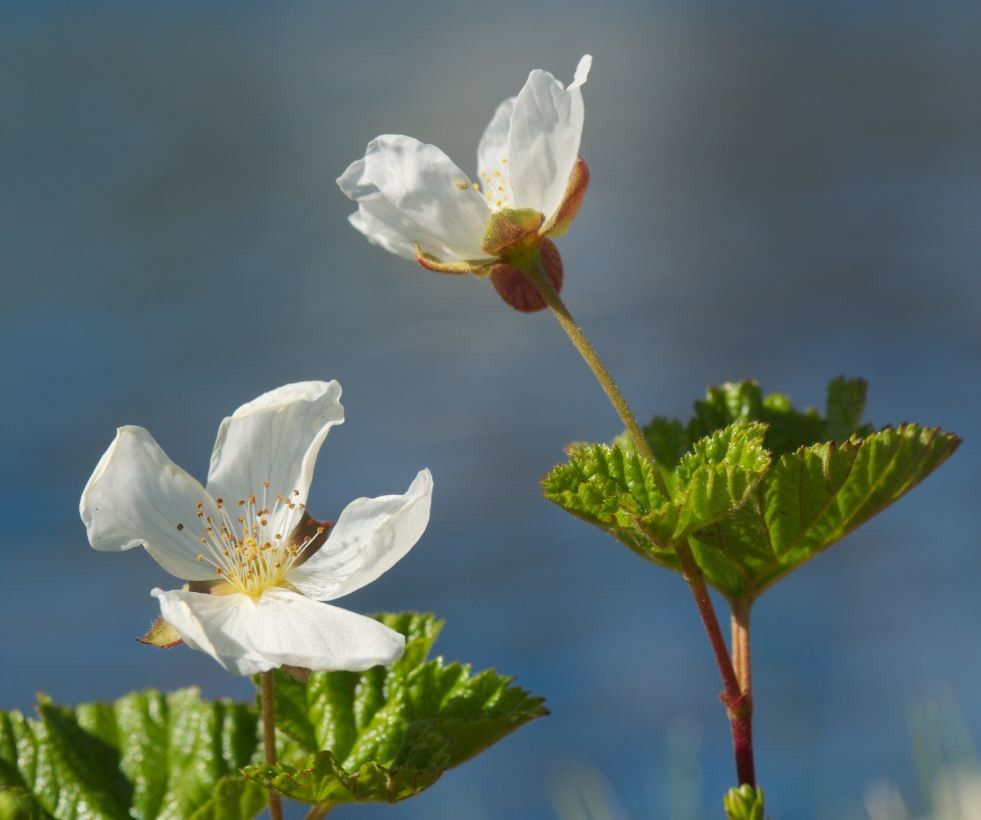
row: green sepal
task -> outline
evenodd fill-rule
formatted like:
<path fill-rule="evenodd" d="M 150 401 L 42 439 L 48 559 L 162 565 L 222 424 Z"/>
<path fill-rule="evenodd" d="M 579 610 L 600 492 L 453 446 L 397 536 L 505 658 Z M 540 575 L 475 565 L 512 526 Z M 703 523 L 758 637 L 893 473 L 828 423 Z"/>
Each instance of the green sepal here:
<path fill-rule="evenodd" d="M 136 639 L 138 642 L 160 648 L 172 648 L 182 643 L 182 639 L 177 631 L 161 617 L 158 616 L 151 625 L 147 632 L 143 636 Z"/>
<path fill-rule="evenodd" d="M 502 209 L 492 213 L 487 223 L 482 243 L 482 250 L 489 255 L 508 260 L 515 248 L 522 248 L 537 241 L 538 233 L 544 221 L 543 214 L 532 209 Z"/>
<path fill-rule="evenodd" d="M 762 788 L 754 788 L 746 783 L 737 788 L 732 788 L 724 797 L 723 803 L 726 814 L 728 820 L 764 820 L 764 794 Z"/>
<path fill-rule="evenodd" d="M 276 671 L 275 676 L 275 704 L 278 730 L 289 739 L 277 765 L 256 764 L 246 769 L 246 776 L 293 799 L 325 806 L 354 802 L 398 802 L 433 785 L 446 770 L 460 764 L 529 721 L 547 714 L 541 699 L 526 692 L 492 670 L 473 675 L 469 666 L 426 659 L 443 623 L 430 615 L 408 614 L 374 616 L 390 627 L 406 635 L 406 649 L 401 659 L 388 668 L 376 667 L 363 673 L 313 672 L 305 686 Z"/>
<path fill-rule="evenodd" d="M 426 269 L 437 272 L 451 274 L 474 274 L 480 276 L 489 276 L 491 262 L 487 260 L 481 261 L 458 260 L 451 262 L 445 262 L 432 255 L 422 251 L 417 242 L 413 246 L 417 263 Z"/>

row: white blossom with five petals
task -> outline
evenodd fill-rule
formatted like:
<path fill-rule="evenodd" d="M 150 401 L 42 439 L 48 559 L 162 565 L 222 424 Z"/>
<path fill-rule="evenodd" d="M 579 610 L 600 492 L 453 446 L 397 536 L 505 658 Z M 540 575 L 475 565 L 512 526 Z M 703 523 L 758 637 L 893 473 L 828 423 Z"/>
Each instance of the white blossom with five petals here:
<path fill-rule="evenodd" d="M 283 666 L 330 671 L 358 671 L 397 660 L 404 650 L 404 637 L 373 619 L 322 602 L 339 598 L 375 580 L 408 552 L 420 538 L 428 522 L 433 484 L 429 470 L 420 471 L 405 493 L 350 502 L 332 527 L 314 520 L 305 510 L 316 458 L 330 428 L 344 421 L 340 385 L 336 381 L 292 383 L 269 392 L 239 408 L 220 425 L 205 487 L 170 460 L 146 429 L 123 426 L 97 465 L 81 496 L 80 511 L 92 548 L 117 552 L 141 545 L 169 573 L 190 583 L 177 590 L 153 589 L 165 620 L 191 648 L 206 652 L 231 673 L 249 675 Z"/>
<path fill-rule="evenodd" d="M 590 70 L 591 56 L 581 58 L 572 82 L 567 88 L 547 71 L 533 70 L 519 94 L 500 103 L 481 139 L 477 151 L 478 182 L 474 182 L 439 148 L 402 135 L 382 135 L 368 143 L 364 158 L 352 163 L 337 181 L 342 191 L 359 205 L 349 222 L 372 242 L 401 257 L 416 260 L 425 267 L 446 272 L 491 273 L 498 256 L 485 240 L 492 215 L 504 211 L 532 211 L 542 216 L 533 228 L 540 240 L 561 234 L 575 215 L 589 175 L 578 155 L 585 116 L 581 91 Z"/>

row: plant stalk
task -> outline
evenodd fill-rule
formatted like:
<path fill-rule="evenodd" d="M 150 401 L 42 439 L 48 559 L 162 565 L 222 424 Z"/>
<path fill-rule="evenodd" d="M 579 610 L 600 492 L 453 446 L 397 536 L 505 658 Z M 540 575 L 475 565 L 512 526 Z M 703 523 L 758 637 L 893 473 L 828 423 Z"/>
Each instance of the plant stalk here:
<path fill-rule="evenodd" d="M 750 612 L 751 602 L 747 599 L 738 599 L 732 602 L 731 623 L 731 638 L 733 665 L 738 682 L 740 693 L 738 709 L 730 709 L 730 714 L 737 771 L 741 785 L 747 783 L 756 788 L 752 733 L 752 714 L 753 710 L 750 631 Z"/>
<path fill-rule="evenodd" d="M 755 777 L 751 733 L 751 703 L 748 690 L 744 695 L 702 572 L 687 542 L 678 542 L 674 547 L 682 567 L 683 575 L 692 593 L 717 663 L 724 687 L 721 698 L 727 710 L 732 729 L 738 781 L 755 786 Z M 653 476 L 658 488 L 667 497 L 671 496 L 644 434 L 626 400 L 599 356 L 571 314 L 546 274 L 537 254 L 520 268 L 542 297 L 604 391 L 632 439 L 637 450 L 652 466 Z M 748 671 L 748 611 L 747 607 L 746 634 L 746 654 Z"/>
<path fill-rule="evenodd" d="M 655 483 L 665 497 L 670 495 L 645 436 L 632 410 L 596 351 L 574 319 L 545 273 L 537 256 L 522 271 L 543 298 L 574 346 L 590 369 L 611 403 L 631 437 L 637 450 L 652 465 Z"/>
<path fill-rule="evenodd" d="M 269 766 L 275 766 L 277 759 L 275 727 L 274 692 L 274 684 L 271 670 L 260 673 L 261 695 L 261 711 L 263 727 L 265 760 Z M 268 801 L 271 820 L 282 820 L 283 816 L 282 806 L 280 797 L 270 788 L 268 792 Z"/>

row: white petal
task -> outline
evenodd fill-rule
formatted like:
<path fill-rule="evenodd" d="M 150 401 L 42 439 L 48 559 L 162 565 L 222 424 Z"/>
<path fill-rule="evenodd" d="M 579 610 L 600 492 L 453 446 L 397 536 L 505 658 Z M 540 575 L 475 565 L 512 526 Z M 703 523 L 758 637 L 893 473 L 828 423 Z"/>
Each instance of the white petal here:
<path fill-rule="evenodd" d="M 508 138 L 516 97 L 512 97 L 501 103 L 496 110 L 481 139 L 477 150 L 478 173 L 485 192 L 491 187 L 492 199 L 514 201 L 509 178 Z M 503 186 L 504 191 L 498 190 L 498 186 Z"/>
<path fill-rule="evenodd" d="M 424 252 L 436 255 L 445 260 L 457 259 L 456 255 L 449 251 L 443 241 L 424 230 L 407 218 L 378 192 L 359 200 L 359 211 L 348 218 L 351 224 L 364 235 L 369 241 L 382 247 L 395 255 L 415 261 L 416 255 L 414 245 L 418 244 Z"/>
<path fill-rule="evenodd" d="M 82 494 L 79 509 L 92 548 L 104 551 L 123 551 L 142 544 L 166 571 L 184 580 L 209 580 L 216 577 L 207 565 L 195 560 L 201 550 L 197 538 L 200 533 L 196 516 L 198 502 L 202 503 L 206 515 L 217 515 L 212 500 L 201 484 L 172 462 L 148 432 L 141 427 L 127 426 L 118 429 L 116 437 L 97 465 Z"/>
<path fill-rule="evenodd" d="M 401 230 L 397 222 L 380 219 L 369 211 L 363 201 L 359 206 L 359 210 L 349 216 L 349 222 L 372 243 L 378 245 L 393 254 L 411 260 L 415 258 L 414 240 L 411 234 Z"/>
<path fill-rule="evenodd" d="M 375 218 L 384 219 L 391 230 L 420 244 L 423 250 L 445 260 L 475 260 L 485 258 L 481 245 L 489 211 L 482 198 L 472 187 L 469 178 L 439 148 L 402 135 L 382 135 L 368 144 L 364 158 L 351 164 L 337 181 L 340 188 L 348 197 L 360 203 L 376 199 L 380 195 L 397 214 L 398 220 L 390 220 L 391 212 L 375 210 Z M 376 241 L 384 246 L 383 235 L 377 235 Z"/>
<path fill-rule="evenodd" d="M 389 569 L 409 551 L 421 537 L 429 520 L 433 482 L 430 470 L 421 470 L 404 495 L 393 495 L 355 500 L 344 509 L 324 544 L 308 561 L 288 571 L 287 581 L 307 596 L 321 600 L 331 600 L 347 594 L 373 581 Z"/>
<path fill-rule="evenodd" d="M 580 60 L 573 83 L 567 89 L 547 71 L 534 70 L 518 95 L 512 116 L 508 144 L 510 175 L 515 207 L 535 209 L 547 216 L 543 231 L 550 226 L 551 220 L 561 203 L 579 151 L 584 118 L 584 110 L 580 87 L 585 83 L 591 64 L 591 57 L 587 55 Z"/>
<path fill-rule="evenodd" d="M 361 671 L 380 664 L 391 664 L 403 654 L 405 642 L 403 636 L 375 620 L 326 604 L 314 601 L 285 589 L 279 588 L 264 592 L 257 602 L 245 594 L 211 595 L 180 590 L 166 591 L 155 589 L 150 593 L 160 601 L 162 618 L 177 631 L 188 646 L 208 654 L 232 674 L 249 675 L 286 665 L 296 666 L 318 671 Z"/>
<path fill-rule="evenodd" d="M 315 462 L 321 446 L 330 428 L 344 421 L 344 411 L 340 403 L 341 387 L 337 381 L 289 384 L 271 391 L 241 406 L 221 424 L 211 458 L 208 482 L 209 492 L 216 498 L 221 497 L 230 505 L 253 494 L 261 501 L 265 481 L 269 481 L 268 506 L 272 507 L 275 495 L 289 496 L 298 490 L 295 500 L 305 502 L 313 475 Z"/>

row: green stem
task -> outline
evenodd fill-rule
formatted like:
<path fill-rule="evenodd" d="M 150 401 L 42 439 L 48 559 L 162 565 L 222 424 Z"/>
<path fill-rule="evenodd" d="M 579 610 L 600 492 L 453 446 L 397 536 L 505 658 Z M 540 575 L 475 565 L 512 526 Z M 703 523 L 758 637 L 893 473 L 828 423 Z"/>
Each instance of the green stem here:
<path fill-rule="evenodd" d="M 678 542 L 674 547 L 682 566 L 683 574 L 697 606 L 718 666 L 724 687 L 723 700 L 732 726 L 738 776 L 741 782 L 755 784 L 751 741 L 749 733 L 749 700 L 743 694 L 703 574 L 687 542 Z M 544 300 L 598 381 L 623 423 L 640 455 L 650 462 L 657 487 L 667 497 L 671 496 L 645 436 L 626 400 L 599 356 L 567 308 L 542 267 L 538 253 L 521 260 L 519 267 Z"/>
<path fill-rule="evenodd" d="M 538 291 L 601 386 L 631 437 L 637 450 L 653 466 L 654 479 L 660 492 L 668 497 L 669 493 L 646 438 L 632 410 L 596 351 L 574 319 L 545 273 L 537 256 L 521 270 Z"/>
<path fill-rule="evenodd" d="M 274 694 L 274 683 L 271 671 L 260 672 L 261 694 L 261 712 L 263 727 L 265 759 L 268 766 L 275 766 L 277 762 L 275 727 Z M 271 820 L 282 820 L 283 816 L 282 806 L 280 797 L 270 788 L 268 792 L 268 801 Z"/>

